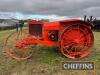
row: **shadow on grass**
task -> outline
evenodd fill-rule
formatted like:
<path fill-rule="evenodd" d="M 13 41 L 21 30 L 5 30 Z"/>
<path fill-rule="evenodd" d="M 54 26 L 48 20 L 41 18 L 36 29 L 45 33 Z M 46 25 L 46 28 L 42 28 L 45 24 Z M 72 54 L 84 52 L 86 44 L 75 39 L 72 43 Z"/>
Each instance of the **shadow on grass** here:
<path fill-rule="evenodd" d="M 35 45 L 35 48 L 33 50 L 33 56 L 28 60 L 32 60 L 39 61 L 39 63 L 44 63 L 51 64 L 55 64 L 53 65 L 61 63 L 63 61 L 70 60 L 72 59 L 67 58 L 61 54 L 60 49 L 59 47 L 53 47 L 45 46 L 38 44 L 40 45 Z"/>

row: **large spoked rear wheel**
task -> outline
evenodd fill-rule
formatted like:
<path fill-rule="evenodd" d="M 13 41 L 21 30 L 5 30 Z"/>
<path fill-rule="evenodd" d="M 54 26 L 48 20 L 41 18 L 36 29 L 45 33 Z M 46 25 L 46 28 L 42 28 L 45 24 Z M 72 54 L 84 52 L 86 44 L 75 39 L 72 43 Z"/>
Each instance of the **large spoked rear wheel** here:
<path fill-rule="evenodd" d="M 81 58 L 87 56 L 89 54 L 94 43 L 94 37 L 92 32 L 87 26 L 78 24 L 74 24 L 76 25 L 71 25 L 64 29 L 63 33 L 62 31 L 60 42 L 61 46 L 61 53 L 65 56 L 69 58 L 75 59 L 76 58 Z"/>
<path fill-rule="evenodd" d="M 32 45 L 30 45 L 24 46 L 26 45 L 22 42 L 29 36 L 28 33 L 27 29 L 25 29 L 21 32 L 17 32 L 19 33 L 15 32 L 11 33 L 6 39 L 4 46 L 5 53 L 8 54 L 6 55 L 16 60 L 21 61 L 19 60 L 24 60 L 30 58 L 32 55 Z M 23 46 L 23 47 L 22 48 L 22 46 Z"/>

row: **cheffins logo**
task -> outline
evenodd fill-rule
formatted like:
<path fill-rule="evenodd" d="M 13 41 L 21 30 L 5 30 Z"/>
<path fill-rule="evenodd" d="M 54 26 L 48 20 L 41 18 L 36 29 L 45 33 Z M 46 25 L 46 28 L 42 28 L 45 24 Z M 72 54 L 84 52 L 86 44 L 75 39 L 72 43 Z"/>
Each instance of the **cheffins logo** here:
<path fill-rule="evenodd" d="M 62 69 L 65 70 L 94 70 L 94 62 L 63 62 L 62 65 Z"/>

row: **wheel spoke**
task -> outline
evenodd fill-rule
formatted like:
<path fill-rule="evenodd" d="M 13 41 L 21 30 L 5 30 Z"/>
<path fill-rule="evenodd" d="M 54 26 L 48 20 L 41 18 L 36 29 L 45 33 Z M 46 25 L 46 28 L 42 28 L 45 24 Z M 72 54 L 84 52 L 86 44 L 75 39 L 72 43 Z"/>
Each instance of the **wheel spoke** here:
<path fill-rule="evenodd" d="M 26 30 L 23 30 L 22 33 L 16 33 L 16 32 L 11 35 L 9 35 L 11 36 L 6 39 L 6 44 L 4 45 L 4 49 L 7 49 L 5 50 L 8 56 L 15 59 L 16 60 L 23 60 L 29 58 L 32 54 L 32 50 L 28 50 L 30 46 L 27 46 L 27 48 L 18 48 L 17 45 L 19 45 L 20 46 L 25 39 L 26 38 L 28 37 L 28 34 L 26 34 Z M 24 45 L 24 44 L 23 43 L 23 45 Z"/>
<path fill-rule="evenodd" d="M 65 29 L 64 30 L 61 36 L 62 38 L 60 39 L 64 40 L 60 42 L 62 42 L 61 45 L 61 51 L 64 56 L 71 58 L 79 58 L 87 56 L 87 55 L 90 50 L 89 50 L 93 45 L 94 44 L 90 44 L 94 41 L 92 40 L 91 42 L 91 37 L 93 40 L 93 34 L 89 28 L 84 25 L 76 24 L 74 25 L 72 25 Z"/>

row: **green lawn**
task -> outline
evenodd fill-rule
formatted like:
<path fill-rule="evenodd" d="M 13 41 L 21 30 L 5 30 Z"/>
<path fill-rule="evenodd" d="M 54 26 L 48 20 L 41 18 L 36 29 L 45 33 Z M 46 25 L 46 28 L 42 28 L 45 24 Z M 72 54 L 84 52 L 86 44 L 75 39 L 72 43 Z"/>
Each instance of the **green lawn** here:
<path fill-rule="evenodd" d="M 29 59 L 22 61 L 19 62 L 11 59 L 6 56 L 3 51 L 3 43 L 6 37 L 15 30 L 7 30 L 5 31 L 0 31 L 0 75 L 92 75 L 90 71 L 70 71 L 62 70 L 62 69 L 61 65 L 63 61 L 74 61 L 74 60 L 67 58 L 66 58 L 60 54 L 62 53 L 59 52 L 59 48 L 55 47 L 44 47 L 41 45 L 36 45 L 36 48 L 32 49 L 34 50 L 33 56 Z M 100 75 L 100 70 L 99 72 L 100 68 L 100 32 L 98 32 L 94 31 L 95 41 L 95 45 L 94 43 L 93 51 L 89 54 L 91 55 L 76 61 L 95 61 L 96 65 L 96 75 Z"/>

